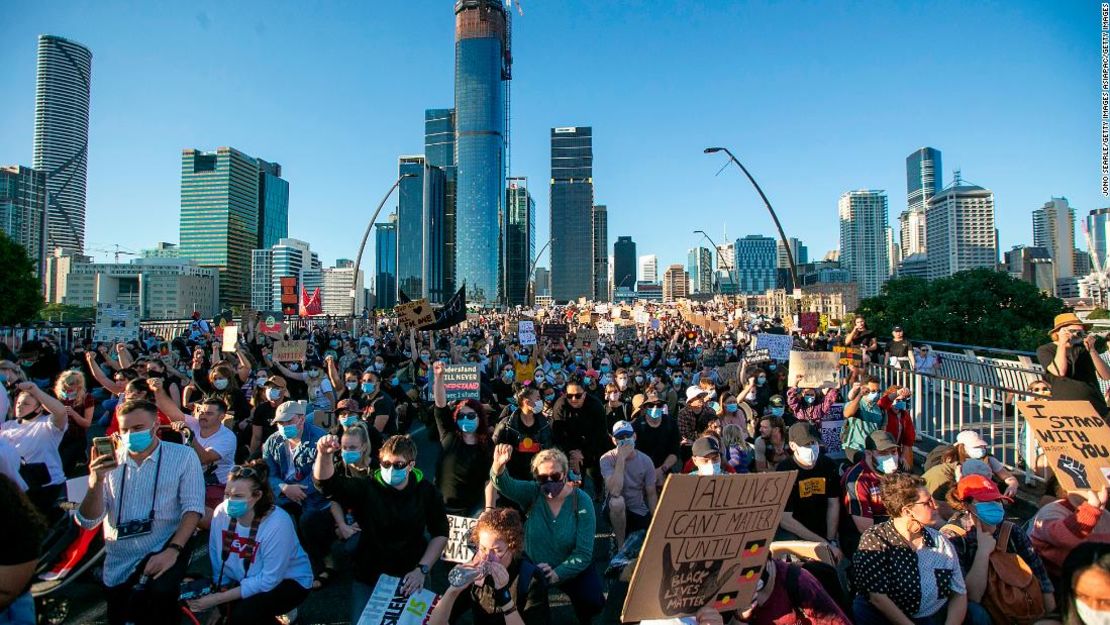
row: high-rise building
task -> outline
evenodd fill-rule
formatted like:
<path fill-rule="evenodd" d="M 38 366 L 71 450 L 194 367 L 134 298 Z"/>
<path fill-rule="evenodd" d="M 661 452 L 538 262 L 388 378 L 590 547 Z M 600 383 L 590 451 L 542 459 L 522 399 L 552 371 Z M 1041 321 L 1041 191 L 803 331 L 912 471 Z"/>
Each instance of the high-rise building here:
<path fill-rule="evenodd" d="M 808 248 L 804 245 L 800 239 L 793 237 L 786 239 L 790 245 L 790 249 L 796 266 L 800 266 L 808 263 Z M 786 250 L 781 241 L 776 241 L 777 257 L 776 268 L 789 268 L 789 261 Z"/>
<path fill-rule="evenodd" d="M 413 299 L 425 298 L 434 303 L 442 303 L 445 299 L 443 288 L 443 256 L 444 244 L 443 205 L 445 194 L 446 177 L 442 169 L 428 166 L 423 155 L 399 157 L 399 174 L 413 174 L 401 180 L 398 190 L 397 227 L 397 282 L 399 291 Z"/>
<path fill-rule="evenodd" d="M 40 280 L 44 278 L 47 250 L 46 214 L 47 208 L 47 188 L 45 172 L 23 166 L 13 165 L 0 168 L 0 229 L 12 240 L 23 247 L 31 261 Z"/>
<path fill-rule="evenodd" d="M 594 205 L 591 214 L 592 229 L 591 242 L 593 262 L 593 283 L 592 300 L 597 301 L 607 301 L 611 299 L 609 291 L 608 225 L 607 214 L 607 207 L 603 205 Z"/>
<path fill-rule="evenodd" d="M 456 138 L 455 109 L 427 109 L 425 113 L 425 157 L 428 165 L 442 169 L 445 176 L 445 191 L 443 205 L 443 293 L 453 293 L 458 289 L 455 285 L 456 241 L 457 171 L 455 156 Z"/>
<path fill-rule="evenodd" d="M 993 192 L 979 186 L 962 184 L 958 174 L 955 181 L 931 199 L 927 211 L 927 236 L 928 276 L 930 280 L 948 276 L 961 271 L 978 268 L 995 268 L 998 263 L 997 232 L 996 228 Z"/>
<path fill-rule="evenodd" d="M 885 231 L 885 244 L 887 249 L 888 259 L 888 276 L 895 276 L 899 265 L 902 259 L 901 248 L 895 236 L 893 228 L 888 226 Z"/>
<path fill-rule="evenodd" d="M 281 277 L 298 277 L 298 295 L 302 288 L 310 292 L 317 287 L 322 287 L 323 283 L 321 270 L 322 266 L 317 253 L 312 250 L 307 242 L 292 238 L 283 238 L 275 245 L 268 249 L 254 250 L 252 254 L 252 291 L 251 307 L 257 310 L 281 310 Z"/>
<path fill-rule="evenodd" d="M 1047 249 L 1053 260 L 1053 264 L 1057 279 L 1071 277 L 1077 275 L 1074 268 L 1075 230 L 1075 209 L 1069 206 L 1067 198 L 1057 198 L 1053 197 L 1040 208 L 1032 211 L 1033 233 L 1033 246 Z"/>
<path fill-rule="evenodd" d="M 528 273 L 535 258 L 535 203 L 529 192 L 526 177 L 512 177 L 508 179 L 507 198 L 508 216 L 505 241 L 506 248 L 505 253 L 505 302 L 509 305 L 523 305 L 527 303 L 530 277 Z"/>
<path fill-rule="evenodd" d="M 45 174 L 47 189 L 47 251 L 59 247 L 68 253 L 79 254 L 84 252 L 86 216 L 86 186 L 92 53 L 89 49 L 75 42 L 54 35 L 40 35 L 38 39 L 38 55 L 34 136 L 32 167 Z"/>
<path fill-rule="evenodd" d="M 1085 276 L 1091 273 L 1093 269 L 1091 258 L 1089 253 L 1076 248 L 1073 255 L 1074 261 L 1074 272 L 1076 276 Z"/>
<path fill-rule="evenodd" d="M 1046 293 L 1053 296 L 1056 294 L 1056 281 L 1052 258 L 1047 248 L 1034 246 L 1019 245 L 1004 254 L 1006 271 L 1013 277 L 1033 284 Z"/>
<path fill-rule="evenodd" d="M 613 281 L 614 291 L 622 289 L 634 290 L 636 279 L 637 264 L 636 244 L 630 236 L 620 236 L 614 244 L 613 251 Z"/>
<path fill-rule="evenodd" d="M 734 295 L 738 293 L 738 285 L 736 281 L 735 268 L 735 244 L 731 242 L 726 244 L 716 246 L 717 257 L 716 262 L 716 274 L 720 292 L 727 295 Z"/>
<path fill-rule="evenodd" d="M 750 294 L 761 293 L 776 287 L 777 239 L 760 235 L 748 235 L 734 242 L 734 264 L 739 293 Z"/>
<path fill-rule="evenodd" d="M 535 293 L 536 297 L 545 297 L 550 298 L 551 288 L 551 275 L 549 270 L 545 267 L 537 267 L 535 271 Z"/>
<path fill-rule="evenodd" d="M 182 153 L 180 235 L 180 257 L 195 260 L 199 266 L 218 268 L 220 275 L 220 301 L 223 306 L 245 306 L 252 301 L 252 251 L 258 248 L 263 237 L 258 229 L 263 222 L 263 198 L 260 188 L 263 177 L 258 160 L 233 148 L 221 147 L 211 153 L 187 148 Z M 265 202 L 275 210 L 275 218 L 270 222 L 278 232 L 282 221 L 280 212 L 287 212 L 288 189 L 284 181 L 274 175 L 272 169 L 267 169 L 267 183 L 273 192 L 273 203 L 268 195 Z"/>
<path fill-rule="evenodd" d="M 456 63 L 455 68 L 455 101 L 457 192 L 455 220 L 455 268 L 456 282 L 466 282 L 468 300 L 476 302 L 496 302 L 500 293 L 500 259 L 502 239 L 500 229 L 508 167 L 508 89 L 511 71 L 509 16 L 501 0 L 457 0 L 455 4 Z"/>
<path fill-rule="evenodd" d="M 662 297 L 663 302 L 672 302 L 678 299 L 684 298 L 690 296 L 690 280 L 684 268 L 681 264 L 672 264 L 665 270 L 663 278 Z"/>
<path fill-rule="evenodd" d="M 180 258 L 180 249 L 178 245 L 170 242 L 158 242 L 154 248 L 143 249 L 139 251 L 142 258 Z"/>
<path fill-rule="evenodd" d="M 701 247 L 696 247 L 687 250 L 687 271 L 689 278 L 690 293 L 713 293 L 714 288 L 712 254 L 709 248 Z"/>
<path fill-rule="evenodd" d="M 654 284 L 658 283 L 658 260 L 656 255 L 643 255 L 638 257 L 638 269 L 637 282 L 643 283 Z"/>
<path fill-rule="evenodd" d="M 551 183 L 550 194 L 551 250 L 552 298 L 558 302 L 574 300 L 583 296 L 592 297 L 594 287 L 592 210 L 594 205 L 592 174 L 592 127 L 559 127 L 551 129 Z"/>
<path fill-rule="evenodd" d="M 926 222 L 925 214 L 929 200 L 942 189 L 942 163 L 940 150 L 923 146 L 906 157 L 907 187 L 907 210 L 899 214 L 899 227 L 901 256 L 905 258 L 915 254 L 926 252 L 926 240 L 925 236 Z"/>
<path fill-rule="evenodd" d="M 259 170 L 259 224 L 258 228 L 259 236 L 258 248 L 268 248 L 276 244 L 280 239 L 288 237 L 288 217 L 289 185 L 282 177 L 281 164 L 272 163 L 256 158 Z"/>
<path fill-rule="evenodd" d="M 141 319 L 180 319 L 189 317 L 196 310 L 206 319 L 218 312 L 218 271 L 213 268 L 198 267 L 192 260 L 177 258 L 139 258 L 127 263 L 74 263 L 69 267 L 62 304 L 84 307 L 95 307 L 100 303 L 138 306 Z"/>
<path fill-rule="evenodd" d="M 840 240 L 839 259 L 841 267 L 851 272 L 852 278 L 859 286 L 858 292 L 860 299 L 876 296 L 890 275 L 889 253 L 887 242 L 888 212 L 888 198 L 883 190 L 859 190 L 843 193 L 838 204 L 840 227 Z"/>
<path fill-rule="evenodd" d="M 1110 207 L 1106 208 L 1092 209 L 1086 218 L 1086 232 L 1088 252 L 1091 258 L 1091 264 L 1095 267 L 1101 267 L 1104 271 L 1110 264 L 1110 215 Z"/>
<path fill-rule="evenodd" d="M 68 277 L 74 266 L 79 264 L 92 262 L 88 256 L 68 253 L 60 248 L 56 248 L 50 252 L 46 258 L 44 274 L 44 296 L 46 303 L 55 304 L 64 303 L 68 288 Z"/>
<path fill-rule="evenodd" d="M 388 221 L 375 224 L 375 295 L 374 308 L 379 309 L 391 309 L 397 304 L 397 221 L 396 214 L 391 214 Z"/>
<path fill-rule="evenodd" d="M 353 263 L 345 267 L 340 267 L 337 260 L 337 266 L 332 268 L 325 268 L 321 270 L 322 277 L 321 300 L 323 313 L 327 315 L 342 316 L 352 315 L 351 304 L 351 293 L 353 288 L 355 298 L 354 315 L 361 315 L 366 306 L 363 283 L 363 272 L 359 270 L 353 286 L 352 279 L 355 275 Z"/>

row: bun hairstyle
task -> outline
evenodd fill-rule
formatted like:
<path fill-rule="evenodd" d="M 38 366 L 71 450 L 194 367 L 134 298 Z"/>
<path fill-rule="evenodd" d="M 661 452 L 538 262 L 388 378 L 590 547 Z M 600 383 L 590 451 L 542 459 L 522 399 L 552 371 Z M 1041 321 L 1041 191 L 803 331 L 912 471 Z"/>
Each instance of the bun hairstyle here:
<path fill-rule="evenodd" d="M 244 480 L 252 482 L 252 491 L 261 493 L 261 497 L 255 505 L 254 510 L 256 519 L 260 519 L 268 513 L 275 506 L 275 497 L 268 481 L 269 475 L 268 467 L 264 459 L 254 459 L 233 468 L 228 476 L 228 482 L 235 480 Z"/>
<path fill-rule="evenodd" d="M 516 392 L 515 397 L 518 407 L 522 405 L 526 402 L 528 397 L 535 393 L 539 394 L 538 389 L 530 385 L 528 386 L 523 386 Z"/>

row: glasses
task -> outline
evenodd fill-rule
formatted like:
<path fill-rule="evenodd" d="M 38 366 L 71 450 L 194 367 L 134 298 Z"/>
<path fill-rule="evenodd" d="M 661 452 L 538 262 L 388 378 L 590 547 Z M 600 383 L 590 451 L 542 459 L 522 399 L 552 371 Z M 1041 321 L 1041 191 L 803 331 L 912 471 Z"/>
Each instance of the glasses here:
<path fill-rule="evenodd" d="M 563 480 L 563 475 L 560 471 L 559 473 L 547 474 L 536 474 L 536 481 L 542 484 L 543 483 L 559 482 Z"/>
<path fill-rule="evenodd" d="M 401 470 L 407 467 L 410 463 L 410 461 L 396 461 L 391 463 L 382 461 L 384 462 L 380 462 L 380 468 L 385 469 L 390 468 L 396 470 Z"/>
<path fill-rule="evenodd" d="M 923 505 L 932 508 L 937 509 L 937 502 L 931 498 L 925 501 L 916 501 L 911 504 L 911 506 Z"/>
<path fill-rule="evenodd" d="M 618 441 L 628 440 L 633 437 L 633 433 L 623 433 L 614 436 L 614 439 Z"/>
<path fill-rule="evenodd" d="M 460 413 L 458 416 L 458 420 L 475 420 L 478 418 L 476 413 L 472 412 L 467 413 Z"/>
<path fill-rule="evenodd" d="M 566 396 L 570 399 L 581 399 L 584 395 L 584 393 L 567 393 Z"/>

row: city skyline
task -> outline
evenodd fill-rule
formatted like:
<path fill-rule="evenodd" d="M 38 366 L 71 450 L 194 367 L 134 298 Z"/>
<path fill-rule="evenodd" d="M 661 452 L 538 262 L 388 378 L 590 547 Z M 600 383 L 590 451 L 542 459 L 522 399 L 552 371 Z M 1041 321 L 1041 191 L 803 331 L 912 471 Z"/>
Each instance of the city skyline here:
<path fill-rule="evenodd" d="M 873 46 L 891 51 L 891 59 L 835 67 L 847 77 L 882 76 L 884 65 L 911 62 L 970 90 L 977 82 L 945 71 L 952 58 L 971 55 L 971 66 L 992 68 L 991 81 L 1032 82 L 1048 93 L 1064 91 L 1075 96 L 1065 105 L 1045 94 L 1019 98 L 1013 87 L 977 88 L 957 107 L 929 100 L 929 116 L 920 115 L 902 78 L 881 78 L 890 95 L 867 102 L 855 96 L 837 95 L 817 121 L 794 125 L 803 94 L 773 77 L 786 68 L 806 79 L 813 71 L 805 38 L 815 26 L 798 23 L 791 8 L 668 7 L 649 14 L 587 4 L 533 5 L 513 21 L 513 174 L 538 178 L 547 171 L 547 129 L 569 118 L 596 128 L 598 198 L 608 205 L 609 240 L 631 235 L 641 251 L 658 254 L 662 267 L 683 258 L 697 236 L 675 236 L 670 221 L 692 203 L 702 209 L 688 230 L 704 229 L 716 238 L 726 225 L 734 237 L 774 232 L 757 199 L 736 171 L 713 177 L 720 163 L 699 153 L 706 144 L 729 144 L 760 181 L 781 216 L 787 235 L 804 240 L 815 257 L 835 247 L 836 200 L 849 188 L 891 188 L 890 224 L 903 209 L 904 155 L 925 144 L 961 157 L 944 163 L 964 167 L 972 181 L 995 191 L 1002 250 L 1029 241 L 1028 210 L 1051 197 L 1067 196 L 1080 215 L 1105 205 L 1097 189 L 1096 148 L 1097 83 L 1086 79 L 1098 58 L 1082 41 L 1097 41 L 1097 13 L 1073 8 L 936 6 L 928 11 L 949 18 L 924 33 L 949 43 L 933 60 L 909 60 L 897 37 L 879 30 Z M 139 8 L 132 27 L 108 22 L 121 6 L 108 4 L 100 17 L 74 7 L 20 7 L 0 29 L 0 53 L 11 69 L 0 81 L 9 97 L 9 113 L 0 123 L 0 163 L 30 165 L 36 36 L 47 31 L 83 43 L 99 58 L 92 91 L 87 248 L 119 245 L 134 250 L 178 238 L 173 231 L 180 149 L 194 145 L 229 145 L 282 162 L 290 182 L 290 235 L 311 241 L 325 260 L 351 255 L 358 235 L 334 232 L 355 211 L 367 213 L 394 176 L 397 155 L 421 153 L 425 108 L 451 103 L 454 80 L 452 10 L 446 5 L 424 3 L 415 7 L 381 7 L 381 17 L 425 25 L 427 46 L 393 68 L 372 58 L 367 69 L 342 63 L 333 71 L 349 73 L 327 115 L 320 114 L 320 83 L 294 55 L 345 54 L 385 49 L 396 36 L 378 27 L 352 41 L 339 36 L 362 10 L 327 7 L 305 24 L 315 27 L 301 43 L 288 46 L 280 35 L 304 17 L 294 5 L 279 5 L 262 21 L 243 8 L 170 9 L 182 26 L 168 31 L 149 9 Z M 658 68 L 631 59 L 617 72 L 605 46 L 627 45 L 636 28 L 672 26 L 685 34 L 699 28 L 716 35 L 741 26 L 748 12 L 760 16 L 783 43 L 767 47 L 768 35 L 753 32 L 750 43 L 728 45 L 761 49 L 766 71 L 753 78 L 719 82 L 723 44 L 701 43 L 685 52 L 676 44 L 657 42 Z M 159 52 L 142 59 L 128 59 L 160 37 L 223 50 L 248 45 L 266 51 L 267 64 L 242 60 L 213 73 L 173 63 Z M 735 109 L 702 104 L 709 75 L 724 102 L 753 87 L 785 89 L 772 106 L 744 100 L 736 102 L 746 117 L 767 118 L 767 122 L 722 130 Z M 590 58 L 592 71 L 562 77 L 544 51 L 571 32 L 586 43 L 573 58 Z M 822 28 L 869 29 L 906 11 L 886 6 L 865 15 L 837 7 Z M 233 84 L 243 105 L 232 111 L 189 95 L 205 84 L 216 88 Z M 1037 58 L 1004 45 L 1014 32 L 1035 33 L 1041 42 Z M 975 50 L 960 41 L 961 23 L 986 14 L 994 19 L 979 28 Z M 537 194 L 537 241 L 547 241 L 550 212 L 545 194 Z M 383 71 L 404 92 L 388 104 L 373 96 Z M 587 41 L 599 22 L 615 22 L 629 18 L 607 43 Z M 648 120 L 678 106 L 704 113 L 701 120 L 680 115 L 660 126 Z M 278 77 L 291 81 L 289 97 L 271 99 L 267 90 Z M 792 183 L 799 163 L 818 163 L 805 186 Z M 349 162 L 325 169 L 312 156 L 325 151 Z M 659 74 L 677 79 L 665 94 L 645 80 Z M 705 66 L 678 80 L 680 66 L 704 55 Z M 240 24 L 255 25 L 236 43 L 219 40 Z M 132 168 L 112 167 L 126 153 Z M 1017 164 L 1008 157 L 1020 147 L 1025 157 Z M 150 214 L 166 217 L 145 222 L 130 217 Z M 649 139 L 640 132 L 646 123 L 654 129 Z M 832 53 L 851 43 L 832 43 Z M 951 170 L 938 174 L 948 184 Z"/>

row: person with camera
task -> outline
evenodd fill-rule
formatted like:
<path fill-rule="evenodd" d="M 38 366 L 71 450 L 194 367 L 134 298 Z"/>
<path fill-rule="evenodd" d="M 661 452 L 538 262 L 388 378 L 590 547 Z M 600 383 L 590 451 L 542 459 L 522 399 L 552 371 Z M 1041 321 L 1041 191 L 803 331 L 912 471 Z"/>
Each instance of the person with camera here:
<path fill-rule="evenodd" d="M 1102 417 L 1107 417 L 1110 411 L 1100 389 L 1099 380 L 1110 380 L 1110 367 L 1102 359 L 1096 348 L 1096 336 L 1087 333 L 1091 325 L 1083 323 L 1074 313 L 1063 313 L 1056 316 L 1050 336 L 1052 342 L 1042 345 L 1037 350 L 1037 359 L 1045 371 L 1045 376 L 1050 385 L 1052 400 L 1074 400 L 1089 401 Z"/>
<path fill-rule="evenodd" d="M 156 406 L 147 400 L 125 402 L 116 413 L 120 432 L 116 439 L 116 451 L 107 453 L 95 443 L 92 449 L 88 490 L 77 512 L 76 519 L 81 528 L 93 529 L 102 522 L 106 552 L 102 574 L 109 623 L 113 625 L 127 622 L 156 624 L 176 622 L 179 617 L 178 603 L 179 591 L 191 554 L 190 539 L 204 513 L 204 482 L 198 455 L 187 446 L 161 441 L 156 435 L 158 419 Z"/>

